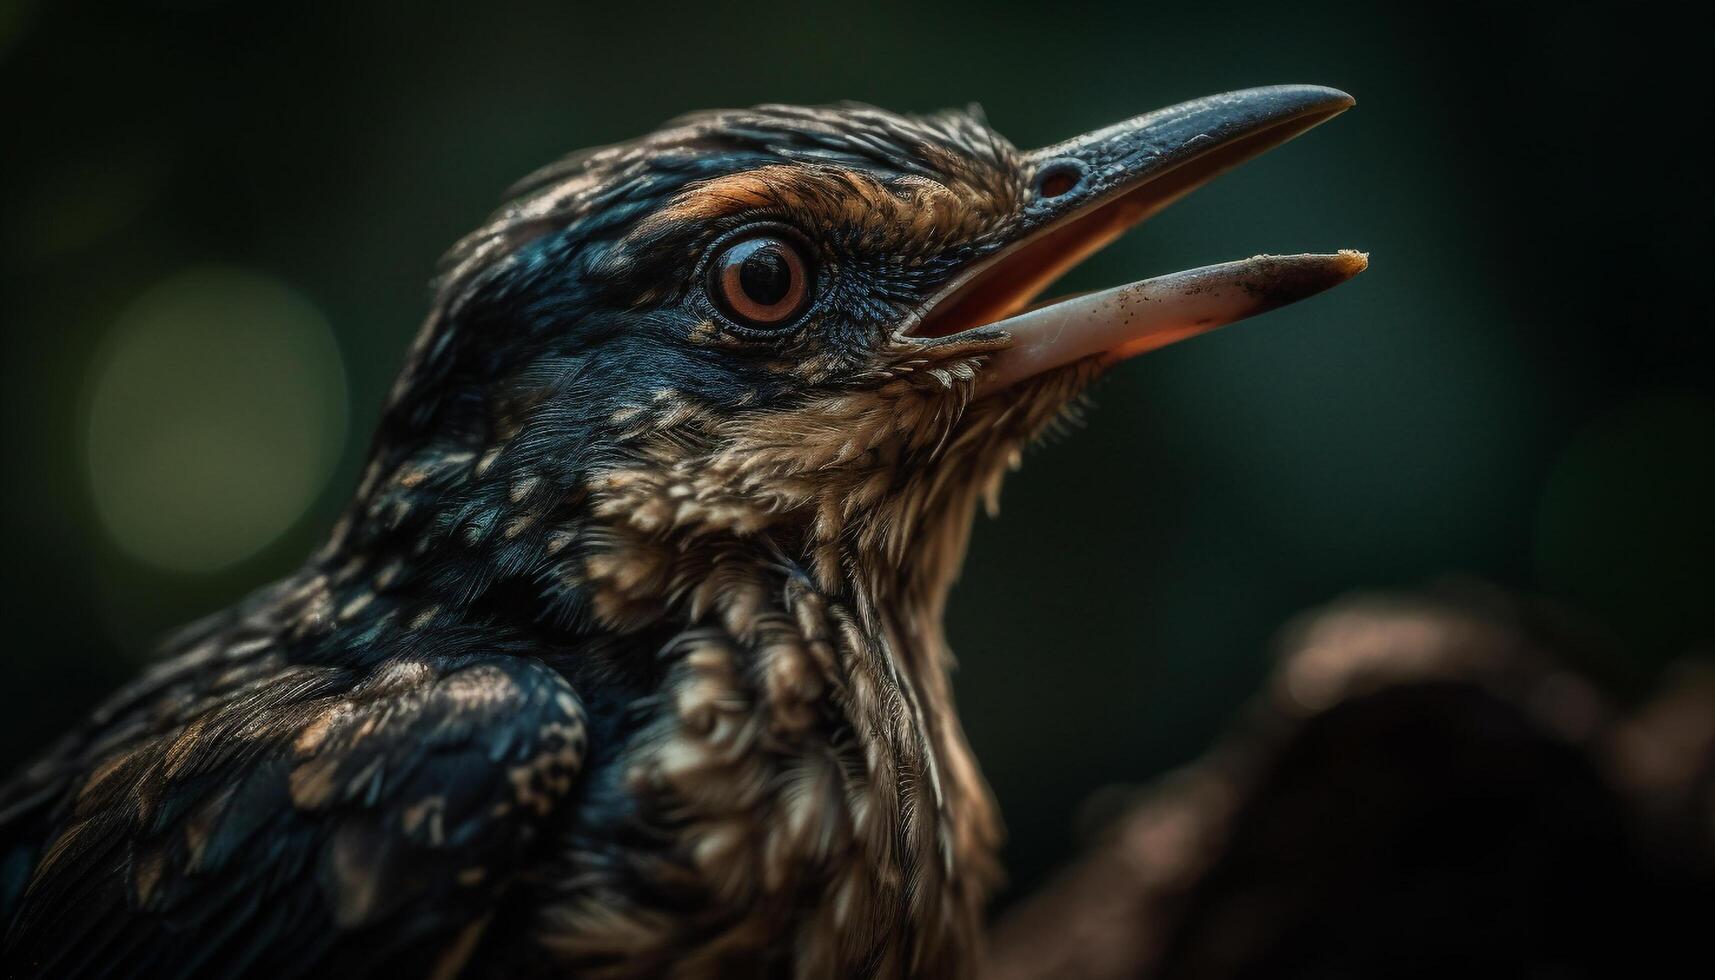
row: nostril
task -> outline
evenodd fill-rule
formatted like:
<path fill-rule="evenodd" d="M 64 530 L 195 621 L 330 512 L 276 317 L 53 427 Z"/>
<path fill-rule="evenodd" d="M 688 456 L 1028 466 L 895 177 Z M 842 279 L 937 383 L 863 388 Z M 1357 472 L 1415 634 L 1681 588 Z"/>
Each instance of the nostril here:
<path fill-rule="evenodd" d="M 1078 185 L 1084 174 L 1084 167 L 1075 160 L 1053 161 L 1046 165 L 1038 172 L 1035 182 L 1037 197 L 1044 199 L 1056 198 L 1066 194 Z"/>

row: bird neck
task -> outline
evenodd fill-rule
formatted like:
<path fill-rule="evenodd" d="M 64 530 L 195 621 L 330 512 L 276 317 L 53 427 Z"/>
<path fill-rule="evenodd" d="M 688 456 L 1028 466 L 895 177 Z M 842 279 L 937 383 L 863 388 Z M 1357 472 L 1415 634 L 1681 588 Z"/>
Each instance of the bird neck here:
<path fill-rule="evenodd" d="M 711 597 L 742 578 L 776 595 L 790 584 L 839 602 L 891 634 L 903 670 L 919 676 L 944 670 L 941 618 L 950 587 L 960 567 L 978 502 L 996 507 L 1000 481 L 1026 444 L 1058 419 L 1092 375 L 1093 365 L 1063 370 L 999 399 L 969 400 L 975 361 L 944 360 L 899 374 L 870 392 L 836 394 L 789 409 L 733 420 L 674 412 L 672 428 L 642 428 L 591 451 L 544 455 L 528 426 L 503 427 L 479 440 L 380 445 L 347 512 L 313 565 L 332 582 L 339 606 L 392 611 L 409 624 L 458 620 L 552 632 L 567 640 L 698 625 L 710 614 Z"/>

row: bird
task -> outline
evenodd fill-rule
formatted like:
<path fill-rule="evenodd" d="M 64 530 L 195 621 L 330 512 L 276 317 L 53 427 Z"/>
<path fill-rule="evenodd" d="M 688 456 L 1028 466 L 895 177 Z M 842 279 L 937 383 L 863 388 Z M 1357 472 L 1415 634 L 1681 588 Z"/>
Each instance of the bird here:
<path fill-rule="evenodd" d="M 390 392 L 352 501 L 300 570 L 168 638 L 156 662 L 0 788 L 0 958 L 6 976 L 968 977 L 982 945 L 984 902 L 1000 880 L 1001 821 L 955 710 L 943 613 L 976 516 L 1030 443 L 1077 420 L 1088 384 L 1123 359 L 1323 291 L 1366 267 L 1362 252 L 1250 257 L 1041 304 L 1036 298 L 1068 268 L 1209 179 L 1348 109 L 1354 100 L 1331 88 L 1285 84 L 1195 99 L 1034 151 L 1016 149 L 973 109 L 906 116 L 855 103 L 710 111 L 681 117 L 633 141 L 577 152 L 529 176 L 441 261 L 427 317 Z"/>

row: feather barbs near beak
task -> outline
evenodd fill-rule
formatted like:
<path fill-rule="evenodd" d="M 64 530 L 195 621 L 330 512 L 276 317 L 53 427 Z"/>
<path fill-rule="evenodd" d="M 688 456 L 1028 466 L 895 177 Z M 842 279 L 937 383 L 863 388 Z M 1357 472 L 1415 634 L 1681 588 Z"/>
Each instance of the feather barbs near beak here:
<path fill-rule="evenodd" d="M 926 339 L 1006 334 L 1011 344 L 991 357 L 977 383 L 979 398 L 1072 362 L 1094 357 L 1111 364 L 1311 296 L 1348 280 L 1367 268 L 1368 255 L 1348 249 L 1329 254 L 1261 256 L 1174 273 L 1032 307 L 1037 295 L 1064 272 L 1149 217 L 1217 175 L 1292 138 L 1354 105 L 1352 97 L 1331 88 L 1297 85 L 1251 89 L 1200 99 L 1141 116 L 1030 154 L 1036 172 L 1019 237 L 997 253 L 975 264 L 923 307 L 904 333 Z"/>

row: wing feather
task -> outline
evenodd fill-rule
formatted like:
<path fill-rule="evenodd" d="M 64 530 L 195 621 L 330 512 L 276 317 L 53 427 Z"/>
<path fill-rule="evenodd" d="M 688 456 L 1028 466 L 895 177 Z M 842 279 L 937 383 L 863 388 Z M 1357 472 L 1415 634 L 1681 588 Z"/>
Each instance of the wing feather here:
<path fill-rule="evenodd" d="M 182 723 L 96 758 L 60 806 L 17 909 L 2 952 L 6 975 L 89 976 L 292 976 L 369 971 L 397 962 L 426 963 L 485 915 L 558 805 L 572 792 L 586 749 L 585 714 L 569 682 L 548 667 L 522 657 L 390 661 L 359 678 L 345 670 L 288 666 L 189 712 Z"/>

